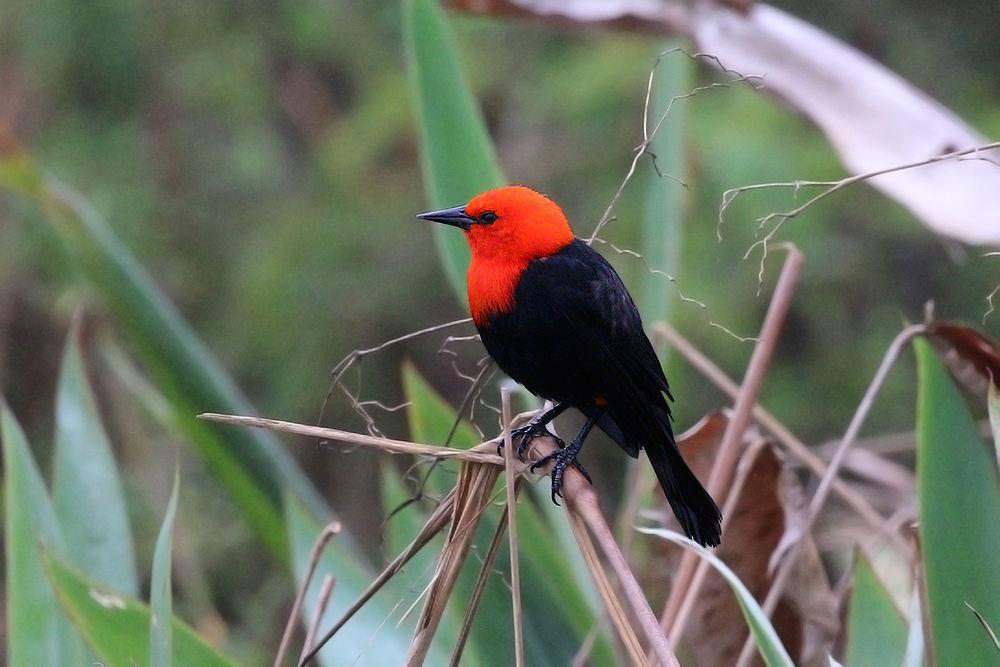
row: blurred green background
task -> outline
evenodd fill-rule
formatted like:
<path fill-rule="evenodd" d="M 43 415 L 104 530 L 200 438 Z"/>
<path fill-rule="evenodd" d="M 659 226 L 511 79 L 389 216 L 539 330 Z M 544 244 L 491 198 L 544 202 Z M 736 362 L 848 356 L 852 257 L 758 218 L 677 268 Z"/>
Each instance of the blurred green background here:
<path fill-rule="evenodd" d="M 314 422 L 327 389 L 329 369 L 349 351 L 465 315 L 445 279 L 428 227 L 412 216 L 428 207 L 420 174 L 414 111 L 403 63 L 400 7 L 395 3 L 329 2 L 86 2 L 9 0 L 0 7 L 0 120 L 44 169 L 81 191 L 103 214 L 265 416 Z M 981 321 L 986 296 L 1000 279 L 1000 259 L 939 240 L 903 209 L 863 184 L 828 199 L 785 227 L 780 239 L 794 241 L 806 254 L 805 270 L 762 400 L 805 441 L 819 442 L 840 435 L 892 335 L 932 297 L 940 317 Z M 458 15 L 452 19 L 460 52 L 508 178 L 548 193 L 563 205 L 578 234 L 588 235 L 617 188 L 639 139 L 646 79 L 662 43 L 652 38 L 613 32 L 567 31 Z M 669 267 L 686 295 L 708 304 L 708 317 L 742 335 L 756 334 L 780 260 L 770 261 L 762 298 L 756 295 L 757 260 L 742 261 L 756 216 L 790 205 L 791 192 L 748 194 L 728 211 L 722 244 L 714 236 L 718 205 L 726 188 L 773 180 L 840 178 L 843 172 L 822 135 L 766 96 L 737 85 L 680 102 L 672 117 L 682 132 L 687 189 L 657 175 L 645 160 L 603 236 L 623 248 L 638 247 L 647 188 L 667 189 L 684 201 L 680 265 Z M 994 30 L 1000 11 L 993 2 L 785 2 L 780 6 L 866 51 L 960 114 L 985 136 L 1000 137 L 1000 46 Z M 58 361 L 70 319 L 82 305 L 91 339 L 116 335 L 98 296 L 79 286 L 40 210 L 25 201 L 0 193 L 0 388 L 35 443 L 49 441 Z M 185 451 L 176 561 L 180 612 L 209 634 L 230 632 L 244 658 L 271 647 L 287 611 L 288 581 L 279 572 L 261 570 L 260 545 L 195 458 Z M 119 455 L 144 572 L 172 477 L 176 441 L 133 404 L 120 377 L 96 362 L 94 382 Z M 295 441 L 293 452 L 370 554 L 379 554 L 378 458 L 358 451 L 346 456 Z M 437 334 L 388 349 L 363 361 L 361 396 L 392 406 L 403 400 L 399 369 L 406 357 L 456 406 L 465 393 Z M 737 378 L 752 348 L 710 326 L 700 307 L 678 302 L 671 322 Z M 913 429 L 914 370 L 911 362 L 894 373 L 868 425 L 870 433 Z M 677 360 L 670 361 L 681 429 L 726 400 Z M 365 428 L 342 396 L 336 394 L 323 422 L 353 431 Z M 601 246 L 632 286 L 646 269 L 641 262 Z M 406 437 L 405 412 L 376 412 L 382 432 Z M 614 487 L 621 456 L 586 455 L 601 460 L 599 482 Z M 455 343 L 459 366 L 468 372 L 482 353 L 477 343 Z M 691 84 L 720 79 L 706 68 L 690 69 Z M 481 409 L 481 428 L 492 433 L 497 421 Z M 986 330 L 1000 333 L 1000 315 L 992 316 Z"/>

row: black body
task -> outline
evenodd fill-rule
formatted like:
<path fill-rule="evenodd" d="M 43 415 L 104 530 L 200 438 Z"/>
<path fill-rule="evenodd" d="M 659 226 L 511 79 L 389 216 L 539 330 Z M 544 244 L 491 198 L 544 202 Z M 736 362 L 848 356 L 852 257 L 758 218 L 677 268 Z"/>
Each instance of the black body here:
<path fill-rule="evenodd" d="M 502 370 L 533 393 L 558 403 L 567 403 L 589 416 L 606 404 L 596 424 L 634 458 L 644 448 L 659 481 L 684 531 L 696 542 L 713 546 L 719 544 L 721 516 L 715 502 L 683 461 L 674 438 L 666 396 L 673 400 L 663 370 L 643 329 L 638 310 L 617 273 L 602 256 L 577 238 L 557 253 L 532 261 L 522 275 L 515 291 L 515 306 L 510 312 L 493 315 L 479 330 L 485 347 Z"/>

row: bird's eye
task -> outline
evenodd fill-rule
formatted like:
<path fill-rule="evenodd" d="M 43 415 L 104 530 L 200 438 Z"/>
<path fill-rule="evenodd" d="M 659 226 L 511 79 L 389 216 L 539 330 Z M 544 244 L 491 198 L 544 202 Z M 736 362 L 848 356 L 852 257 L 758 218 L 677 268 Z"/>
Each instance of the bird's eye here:
<path fill-rule="evenodd" d="M 479 218 L 483 223 L 488 224 L 492 223 L 496 221 L 498 217 L 496 213 L 488 210 L 480 214 Z"/>

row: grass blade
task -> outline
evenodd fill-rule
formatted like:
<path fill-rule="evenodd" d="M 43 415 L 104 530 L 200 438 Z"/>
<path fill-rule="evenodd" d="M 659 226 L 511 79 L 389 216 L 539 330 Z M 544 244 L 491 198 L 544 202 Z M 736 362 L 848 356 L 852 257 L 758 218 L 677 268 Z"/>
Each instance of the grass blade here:
<path fill-rule="evenodd" d="M 455 46 L 456 40 L 436 0 L 403 0 L 404 35 L 411 90 L 415 102 L 425 186 L 431 207 L 438 208 L 463 204 L 480 191 L 501 185 L 504 179 L 483 119 L 460 68 Z M 465 275 L 470 253 L 463 235 L 440 225 L 430 225 L 448 278 L 460 302 L 467 302 Z"/>
<path fill-rule="evenodd" d="M 987 619 L 1000 618 L 1000 561 L 995 554 L 1000 541 L 1000 490 L 995 462 L 984 446 L 962 397 L 927 342 L 919 339 L 916 344 L 919 382 L 917 413 L 917 484 L 920 532 L 931 632 L 930 645 L 934 647 L 936 662 L 943 665 L 984 665 L 996 660 L 996 650 L 965 605 L 972 605 Z"/>
<path fill-rule="evenodd" d="M 656 157 L 655 169 L 649 169 L 646 180 L 641 235 L 641 252 L 648 267 L 676 277 L 680 269 L 681 255 L 684 187 L 681 183 L 685 178 L 683 105 L 671 104 L 672 98 L 687 92 L 693 66 L 692 60 L 678 50 L 662 56 L 653 74 L 651 100 L 648 116 L 650 127 L 654 126 L 670 106 L 669 115 L 654 137 L 649 149 Z M 663 275 L 651 273 L 642 269 L 638 303 L 645 322 L 669 321 L 675 294 L 672 284 Z M 672 41 L 662 44 L 661 54 L 676 46 Z"/>
<path fill-rule="evenodd" d="M 783 667 L 793 667 L 794 664 L 780 640 L 770 621 L 753 596 L 732 570 L 708 550 L 680 534 L 669 530 L 650 528 L 638 528 L 640 532 L 660 537 L 692 550 L 708 562 L 729 584 L 744 615 L 751 634 L 764 661 L 770 667 L 779 665 Z"/>
<path fill-rule="evenodd" d="M 96 579 L 133 596 L 138 594 L 137 573 L 132 535 L 120 478 L 109 441 L 100 417 L 83 360 L 78 323 L 71 328 L 65 348 L 56 399 L 56 437 L 53 479 L 53 501 L 68 555 L 73 564 Z"/>
<path fill-rule="evenodd" d="M 406 635 L 396 629 L 393 616 L 402 614 L 403 609 L 395 610 L 394 605 L 402 596 L 400 590 L 391 581 L 384 590 L 360 609 L 319 653 L 320 662 L 325 665 L 387 665 L 404 664 L 408 643 Z M 331 574 L 337 579 L 332 599 L 318 627 L 321 636 L 345 608 L 357 599 L 375 575 L 356 554 L 356 550 L 344 534 L 334 536 L 325 549 L 302 605 L 302 618 L 306 624 L 316 616 L 321 583 L 324 575 Z M 292 552 L 291 557 L 297 584 L 301 583 L 306 574 L 314 541 L 322 528 L 296 498 L 289 497 L 286 504 L 288 536 Z M 428 664 L 441 664 L 447 658 L 433 652 Z"/>
<path fill-rule="evenodd" d="M 149 632 L 151 613 L 148 607 L 134 598 L 126 597 L 93 581 L 67 563 L 46 552 L 40 562 L 53 585 L 60 603 L 66 610 L 73 622 L 104 664 L 110 667 L 143 665 L 150 655 Z M 171 622 L 173 630 L 173 664 L 212 667 L 231 667 L 235 664 L 212 647 L 184 622 L 174 617 Z M 55 663 L 26 663 L 31 664 L 78 664 L 82 663 L 59 662 Z"/>
<path fill-rule="evenodd" d="M 845 653 L 846 664 L 856 667 L 876 667 L 901 664 L 906 651 L 908 629 L 906 620 L 879 579 L 868 559 L 858 552 L 855 562 L 847 627 L 847 647 Z"/>
<path fill-rule="evenodd" d="M 41 205 L 64 250 L 86 280 L 94 285 L 110 306 L 129 339 L 172 404 L 187 437 L 191 440 L 212 472 L 222 482 L 260 536 L 278 558 L 287 557 L 282 516 L 283 488 L 288 488 L 318 518 L 327 518 L 331 510 L 275 436 L 267 432 L 221 429 L 196 422 L 193 416 L 210 408 L 243 413 L 254 411 L 214 356 L 117 237 L 102 216 L 79 193 L 41 172 L 25 153 L 15 150 L 0 156 L 0 186 L 30 197 Z"/>
<path fill-rule="evenodd" d="M 0 397 L 0 434 L 3 450 L 4 485 L 6 582 L 7 661 L 12 665 L 58 665 L 83 664 L 86 660 L 83 646 L 59 607 L 44 573 L 39 555 L 40 541 L 52 548 L 61 550 L 63 544 L 56 517 L 23 432 L 4 401 Z"/>
<path fill-rule="evenodd" d="M 162 524 L 157 539 L 154 553 L 150 585 L 149 664 L 153 667 L 169 667 L 172 663 L 173 626 L 170 622 L 173 616 L 172 605 L 172 577 L 171 579 L 173 530 L 178 501 L 179 483 L 179 471 L 175 470 L 173 487 Z"/>

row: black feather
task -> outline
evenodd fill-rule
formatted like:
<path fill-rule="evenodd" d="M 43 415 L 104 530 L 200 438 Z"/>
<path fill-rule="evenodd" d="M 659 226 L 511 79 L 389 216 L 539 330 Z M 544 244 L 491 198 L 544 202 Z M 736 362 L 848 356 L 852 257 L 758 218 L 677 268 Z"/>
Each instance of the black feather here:
<path fill-rule="evenodd" d="M 666 377 L 644 330 L 637 308 L 617 273 L 601 255 L 577 239 L 555 254 L 532 261 L 522 275 L 515 291 L 514 307 L 508 312 L 494 315 L 478 327 L 485 346 L 502 370 L 535 394 L 557 402 L 566 402 L 590 416 L 597 407 L 596 399 L 606 400 L 606 410 L 596 424 L 633 457 L 637 456 L 639 448 L 645 449 L 658 479 L 685 533 L 701 544 L 718 545 L 721 520 L 718 507 L 682 459 L 671 428 L 670 410 L 665 395 L 672 400 Z"/>

